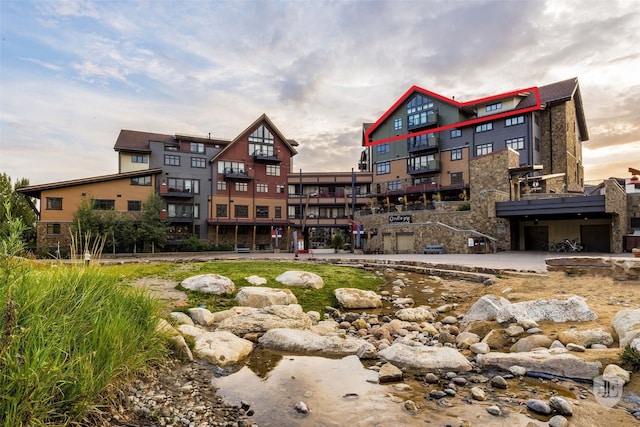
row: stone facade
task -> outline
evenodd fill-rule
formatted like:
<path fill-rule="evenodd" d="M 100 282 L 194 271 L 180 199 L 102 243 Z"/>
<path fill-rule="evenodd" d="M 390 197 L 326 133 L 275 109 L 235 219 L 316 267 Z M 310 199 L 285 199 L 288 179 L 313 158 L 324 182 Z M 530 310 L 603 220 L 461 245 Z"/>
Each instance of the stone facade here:
<path fill-rule="evenodd" d="M 36 226 L 37 238 L 37 248 L 42 251 L 46 251 L 54 255 L 59 243 L 60 248 L 66 250 L 70 247 L 71 241 L 71 234 L 70 230 L 73 223 L 65 223 L 67 222 L 58 223 L 60 228 L 59 234 L 48 234 L 47 226 L 50 224 L 41 222 L 37 222 Z"/>
<path fill-rule="evenodd" d="M 605 181 L 604 185 L 605 193 L 605 212 L 612 215 L 611 232 L 611 244 L 612 252 L 620 253 L 623 245 L 623 237 L 627 232 L 628 221 L 627 198 L 625 191 L 615 179 L 610 179 Z"/>

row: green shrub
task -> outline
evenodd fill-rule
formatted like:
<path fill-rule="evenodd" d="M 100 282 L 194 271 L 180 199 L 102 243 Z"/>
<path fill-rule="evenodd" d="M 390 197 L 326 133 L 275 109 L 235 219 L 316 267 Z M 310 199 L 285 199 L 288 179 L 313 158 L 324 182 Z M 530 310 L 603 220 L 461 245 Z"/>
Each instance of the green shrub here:
<path fill-rule="evenodd" d="M 470 204 L 468 201 L 457 206 L 456 210 L 459 211 L 468 211 L 471 209 Z"/>

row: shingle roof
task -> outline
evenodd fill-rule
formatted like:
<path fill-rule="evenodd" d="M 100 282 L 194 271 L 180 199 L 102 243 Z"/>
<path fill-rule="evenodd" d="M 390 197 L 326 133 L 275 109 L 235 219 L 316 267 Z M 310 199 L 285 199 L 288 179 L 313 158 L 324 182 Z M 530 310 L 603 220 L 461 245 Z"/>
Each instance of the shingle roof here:
<path fill-rule="evenodd" d="M 574 77 L 566 80 L 539 87 L 540 98 L 540 102 L 543 106 L 548 103 L 562 101 L 566 101 L 572 98 L 578 87 L 578 79 Z M 517 109 L 535 106 L 536 102 L 535 95 L 532 93 L 521 101 L 517 107 Z"/>
<path fill-rule="evenodd" d="M 215 138 L 199 137 L 188 135 L 184 135 L 176 134 L 175 136 L 155 133 L 126 130 L 121 130 L 117 140 L 114 146 L 114 151 L 123 151 L 150 152 L 150 141 L 156 141 L 165 143 L 174 142 L 178 140 L 185 141 L 200 142 L 214 144 L 225 145 L 229 144 L 230 140 Z"/>

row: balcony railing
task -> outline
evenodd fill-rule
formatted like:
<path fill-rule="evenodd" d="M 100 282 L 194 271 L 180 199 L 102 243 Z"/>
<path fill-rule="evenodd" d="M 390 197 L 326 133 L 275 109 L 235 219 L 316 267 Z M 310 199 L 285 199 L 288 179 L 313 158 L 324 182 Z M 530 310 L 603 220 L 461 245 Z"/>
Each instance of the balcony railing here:
<path fill-rule="evenodd" d="M 223 171 L 223 175 L 225 179 L 240 180 L 252 180 L 253 178 L 246 173 L 245 170 L 241 170 L 230 168 L 225 168 Z"/>
<path fill-rule="evenodd" d="M 440 162 L 437 160 L 433 160 L 424 165 L 413 165 L 415 166 L 409 165 L 407 167 L 407 172 L 412 175 L 419 174 L 438 172 L 440 171 Z"/>
<path fill-rule="evenodd" d="M 407 140 L 407 148 L 409 153 L 415 153 L 417 152 L 433 150 L 438 148 L 439 139 L 437 135 L 433 134 L 428 134 L 424 135 L 420 135 L 415 137 L 409 137 Z"/>
<path fill-rule="evenodd" d="M 274 153 L 269 153 L 265 151 L 261 150 L 257 150 L 253 152 L 253 157 L 255 161 L 267 163 L 280 163 L 282 160 Z"/>
<path fill-rule="evenodd" d="M 421 111 L 409 115 L 407 126 L 407 130 L 414 130 L 431 126 L 437 125 L 438 121 L 438 115 L 437 110 L 433 109 Z"/>

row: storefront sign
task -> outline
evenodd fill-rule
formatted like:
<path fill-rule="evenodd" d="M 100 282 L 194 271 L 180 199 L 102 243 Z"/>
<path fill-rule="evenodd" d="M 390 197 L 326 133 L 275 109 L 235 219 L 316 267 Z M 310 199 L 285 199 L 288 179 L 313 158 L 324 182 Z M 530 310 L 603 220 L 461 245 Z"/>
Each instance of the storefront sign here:
<path fill-rule="evenodd" d="M 390 224 L 401 223 L 411 223 L 412 221 L 411 215 L 393 215 L 389 217 L 389 222 Z"/>

